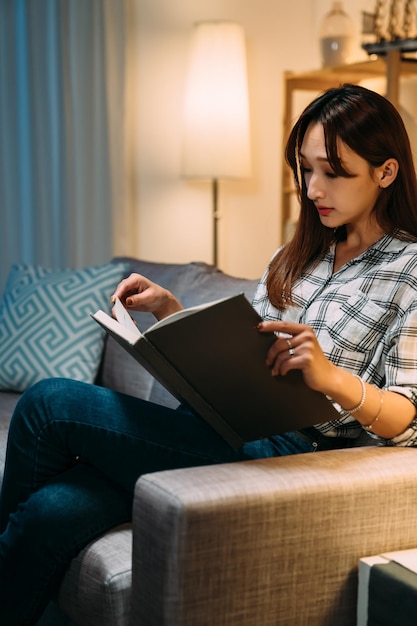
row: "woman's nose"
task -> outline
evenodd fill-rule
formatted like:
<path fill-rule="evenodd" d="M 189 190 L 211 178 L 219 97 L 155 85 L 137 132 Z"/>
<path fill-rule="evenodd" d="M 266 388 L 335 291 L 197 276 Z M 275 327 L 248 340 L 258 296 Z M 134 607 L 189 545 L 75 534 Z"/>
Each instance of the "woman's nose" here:
<path fill-rule="evenodd" d="M 307 189 L 307 194 L 308 198 L 314 201 L 321 199 L 325 197 L 325 192 L 322 184 L 320 184 L 320 179 L 316 174 L 312 174 L 308 182 Z"/>

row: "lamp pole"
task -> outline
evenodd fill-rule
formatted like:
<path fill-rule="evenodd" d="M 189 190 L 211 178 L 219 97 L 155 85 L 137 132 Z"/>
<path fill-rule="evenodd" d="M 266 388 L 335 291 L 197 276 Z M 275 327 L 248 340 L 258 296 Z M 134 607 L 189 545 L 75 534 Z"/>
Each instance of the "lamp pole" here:
<path fill-rule="evenodd" d="M 213 220 L 213 265 L 218 268 L 218 222 L 220 218 L 218 210 L 218 179 L 213 177 L 212 182 L 212 198 Z"/>

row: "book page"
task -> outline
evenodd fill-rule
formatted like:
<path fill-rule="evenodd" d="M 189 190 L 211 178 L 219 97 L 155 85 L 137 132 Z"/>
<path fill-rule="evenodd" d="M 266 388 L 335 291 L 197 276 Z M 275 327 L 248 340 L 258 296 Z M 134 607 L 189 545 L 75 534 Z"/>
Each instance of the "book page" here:
<path fill-rule="evenodd" d="M 124 306 L 119 298 L 115 298 L 114 310 L 117 321 L 121 324 L 126 328 L 139 335 L 141 334 L 136 324 Z"/>
<path fill-rule="evenodd" d="M 144 331 L 144 335 L 145 334 L 157 328 L 161 328 L 166 325 L 173 323 L 180 319 L 185 318 L 197 312 L 213 306 L 219 303 L 230 299 L 230 296 L 223 298 L 209 302 L 193 306 L 176 312 L 156 322 L 156 323 L 149 327 L 147 331 Z"/>
<path fill-rule="evenodd" d="M 91 317 L 109 332 L 114 334 L 124 339 L 128 344 L 134 345 L 143 337 L 138 328 L 133 330 L 124 326 L 114 318 L 102 310 L 98 310 L 95 314 L 91 314 Z"/>

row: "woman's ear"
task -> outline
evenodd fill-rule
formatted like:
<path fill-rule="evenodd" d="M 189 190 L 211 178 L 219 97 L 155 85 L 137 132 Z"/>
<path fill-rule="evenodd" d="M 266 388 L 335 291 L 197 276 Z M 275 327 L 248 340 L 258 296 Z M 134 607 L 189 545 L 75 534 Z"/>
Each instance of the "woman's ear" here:
<path fill-rule="evenodd" d="M 376 168 L 376 174 L 378 182 L 380 188 L 385 188 L 389 187 L 396 178 L 399 170 L 398 160 L 391 158 L 386 160 L 382 166 Z"/>

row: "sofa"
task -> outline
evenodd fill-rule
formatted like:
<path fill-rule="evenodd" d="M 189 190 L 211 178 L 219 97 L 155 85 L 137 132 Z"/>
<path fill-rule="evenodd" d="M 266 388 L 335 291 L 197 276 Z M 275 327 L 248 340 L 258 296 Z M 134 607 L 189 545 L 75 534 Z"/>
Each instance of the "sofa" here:
<path fill-rule="evenodd" d="M 50 605 L 38 626 L 355 626 L 356 616 L 358 560 L 363 556 L 417 547 L 417 452 L 409 448 L 378 447 L 365 432 L 361 447 L 189 469 L 158 472 L 141 476 L 136 483 L 131 524 L 116 527 L 86 547 L 71 563 L 55 600 Z M 165 264 L 118 258 L 126 265 L 126 274 L 136 270 L 173 291 L 186 306 L 242 292 L 250 299 L 257 282 L 233 277 L 203 263 Z M 110 338 L 105 339 L 96 383 L 174 407 L 178 402 Z M 0 395 L 0 463 L 2 469 L 9 419 L 20 394 L 2 391 Z M 154 321 L 150 314 L 135 315 L 142 329 Z"/>

